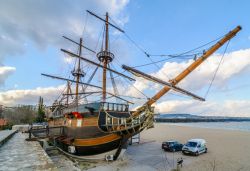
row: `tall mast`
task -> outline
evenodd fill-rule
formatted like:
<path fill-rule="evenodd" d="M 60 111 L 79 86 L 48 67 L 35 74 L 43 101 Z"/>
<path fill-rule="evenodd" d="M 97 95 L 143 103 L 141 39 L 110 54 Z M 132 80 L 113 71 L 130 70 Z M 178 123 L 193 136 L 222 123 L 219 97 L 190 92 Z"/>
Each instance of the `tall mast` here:
<path fill-rule="evenodd" d="M 67 93 L 66 98 L 67 96 L 66 101 L 66 105 L 70 104 L 69 103 L 69 99 L 70 87 L 70 83 L 71 82 L 67 81 Z"/>
<path fill-rule="evenodd" d="M 107 58 L 106 56 L 103 60 L 103 67 L 104 65 L 103 70 L 103 87 L 102 98 L 105 103 L 106 97 L 106 74 L 107 70 L 106 70 L 108 62 Z M 108 25 L 109 27 L 108 18 L 108 12 L 106 12 L 105 28 L 105 52 L 108 52 L 108 47 L 109 49 L 108 44 L 109 34 Z"/>
<path fill-rule="evenodd" d="M 78 65 L 77 70 L 75 76 L 76 74 L 76 97 L 75 98 L 76 104 L 78 107 L 78 102 L 79 98 L 78 97 L 79 85 L 80 77 L 82 74 L 80 66 L 80 57 L 78 60 Z M 82 46 L 82 38 L 80 38 L 79 52 L 79 56 L 81 56 Z"/>
<path fill-rule="evenodd" d="M 106 99 L 106 93 L 107 95 L 106 88 L 106 76 L 107 70 L 111 71 L 111 69 L 109 68 L 107 68 L 109 63 L 114 59 L 114 54 L 109 51 L 109 26 L 113 27 L 114 28 L 123 33 L 124 33 L 124 31 L 118 27 L 109 22 L 109 20 L 108 11 L 106 14 L 106 18 L 104 19 L 100 17 L 94 13 L 88 10 L 87 11 L 88 13 L 94 16 L 100 20 L 104 22 L 105 22 L 105 49 L 98 53 L 97 52 L 97 57 L 102 64 L 103 72 L 103 78 L 102 83 L 103 81 L 102 90 L 103 88 L 102 95 L 102 100 L 105 101 Z M 130 78 L 129 78 L 129 80 L 134 80 Z M 119 72 L 114 72 L 117 73 Z M 121 75 L 120 73 L 119 75 Z"/>

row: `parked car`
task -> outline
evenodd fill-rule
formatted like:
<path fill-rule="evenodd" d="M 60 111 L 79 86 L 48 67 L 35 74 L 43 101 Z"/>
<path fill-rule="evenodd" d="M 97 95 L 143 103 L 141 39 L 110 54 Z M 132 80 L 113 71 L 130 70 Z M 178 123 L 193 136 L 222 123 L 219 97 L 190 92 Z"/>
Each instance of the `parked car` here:
<path fill-rule="evenodd" d="M 190 139 L 192 140 L 188 140 L 188 141 L 182 148 L 182 153 L 185 154 L 190 154 L 198 156 L 198 155 L 202 153 L 206 153 L 207 152 L 206 141 L 203 139 Z"/>
<path fill-rule="evenodd" d="M 182 144 L 177 141 L 165 141 L 167 142 L 163 142 L 162 145 L 162 149 L 164 149 L 166 151 L 170 151 L 174 152 L 177 151 L 181 151 L 183 146 L 183 144 Z"/>

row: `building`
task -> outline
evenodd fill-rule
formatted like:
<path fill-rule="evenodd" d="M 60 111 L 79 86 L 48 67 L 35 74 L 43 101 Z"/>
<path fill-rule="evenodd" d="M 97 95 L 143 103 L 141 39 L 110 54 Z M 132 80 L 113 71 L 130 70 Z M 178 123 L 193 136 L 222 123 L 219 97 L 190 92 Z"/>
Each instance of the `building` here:
<path fill-rule="evenodd" d="M 0 130 L 4 128 L 3 127 L 7 125 L 7 121 L 4 119 L 0 118 Z"/>

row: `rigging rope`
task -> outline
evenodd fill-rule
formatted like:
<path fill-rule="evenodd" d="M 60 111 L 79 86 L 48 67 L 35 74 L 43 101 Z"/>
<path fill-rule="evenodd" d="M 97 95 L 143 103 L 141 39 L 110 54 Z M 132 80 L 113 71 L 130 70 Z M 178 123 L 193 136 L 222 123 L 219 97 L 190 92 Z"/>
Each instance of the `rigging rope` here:
<path fill-rule="evenodd" d="M 230 39 L 226 45 L 225 49 L 219 63 L 216 69 L 212 79 L 208 88 L 205 95 L 205 99 L 206 99 L 209 92 L 211 88 L 216 76 L 220 66 L 223 60 L 225 54 L 227 50 L 228 46 L 230 42 Z"/>
<path fill-rule="evenodd" d="M 96 51 L 100 42 L 100 40 L 104 31 L 104 25 L 102 30 L 101 30 L 99 34 L 97 43 L 95 47 L 95 51 Z M 103 48 L 103 40 L 102 43 L 101 47 Z"/>
<path fill-rule="evenodd" d="M 161 70 L 161 67 L 160 67 L 152 60 L 150 56 L 148 57 L 153 64 L 160 70 Z M 162 72 L 170 81 L 170 77 L 166 74 L 164 70 L 162 70 Z"/>
<path fill-rule="evenodd" d="M 170 57 L 165 59 L 153 62 L 144 64 L 131 67 L 131 68 L 135 68 L 142 67 L 154 64 L 159 63 L 170 60 L 171 59 L 178 58 L 181 56 L 171 56 L 170 54 Z M 194 57 L 191 58 L 191 56 L 194 56 L 196 55 L 194 54 L 190 55 L 186 55 L 181 57 L 188 57 L 184 59 L 194 59 L 192 58 Z"/>
<path fill-rule="evenodd" d="M 119 93 L 114 79 L 113 74 L 111 71 L 109 71 L 111 79 L 112 87 L 113 85 L 114 94 L 117 96 L 119 96 Z M 108 68 L 110 68 L 110 66 L 108 63 Z"/>
<path fill-rule="evenodd" d="M 135 89 L 143 95 L 148 99 L 149 99 L 149 97 L 141 91 L 135 86 L 127 80 L 124 78 L 124 80 L 132 86 L 135 88 L 133 89 Z"/>
<path fill-rule="evenodd" d="M 160 54 L 160 55 L 155 54 L 151 54 L 149 53 L 145 50 L 138 44 L 125 32 L 124 33 L 125 37 L 127 37 L 132 43 L 137 48 L 144 54 L 148 57 L 157 56 L 162 56 L 160 57 L 166 56 L 171 58 L 165 59 L 168 60 L 176 57 L 180 57 L 181 56 L 202 48 L 203 47 L 204 47 L 222 38 L 223 36 L 224 38 L 224 35 L 217 38 L 209 42 L 195 48 L 184 52 L 179 54 L 166 54 L 168 55 L 164 54 Z M 162 62 L 165 60 L 160 60 L 162 61 L 153 62 L 152 64 L 159 63 L 157 62 Z M 149 64 L 143 64 L 145 65 L 140 65 L 142 66 L 151 65 Z M 197 55 L 201 53 L 196 53 L 192 55 Z M 111 20 L 115 23 L 112 19 Z"/>
<path fill-rule="evenodd" d="M 86 14 L 84 24 L 82 33 L 82 37 L 83 37 L 87 23 L 88 19 L 88 12 L 86 10 Z"/>
<path fill-rule="evenodd" d="M 194 52 L 196 50 L 201 49 L 201 48 L 206 46 L 214 42 L 219 40 L 220 39 L 226 35 L 222 35 L 224 36 L 221 36 L 209 42 L 195 48 L 181 53 L 180 54 L 170 55 L 172 54 L 166 55 L 162 54 L 160 55 L 149 55 L 152 56 L 181 56 L 187 54 L 191 52 Z"/>
<path fill-rule="evenodd" d="M 103 24 L 103 30 L 102 41 L 101 50 L 102 52 L 104 48 L 103 45 L 104 47 L 104 43 L 105 37 L 104 39 L 105 35 L 105 24 Z"/>
<path fill-rule="evenodd" d="M 139 92 L 148 99 L 150 98 L 146 95 L 132 84 L 131 82 L 126 79 L 122 77 L 120 78 L 122 78 L 129 84 L 134 87 L 134 89 L 138 91 Z M 114 60 L 115 63 L 116 61 L 118 65 L 121 66 L 120 62 L 118 60 Z M 125 70 L 121 73 L 125 73 L 127 71 Z M 119 77 L 117 76 L 118 77 L 113 77 L 115 78 Z M 115 57 L 115 59 L 116 59 L 116 58 Z M 114 66 L 113 65 L 113 67 L 114 67 Z"/>

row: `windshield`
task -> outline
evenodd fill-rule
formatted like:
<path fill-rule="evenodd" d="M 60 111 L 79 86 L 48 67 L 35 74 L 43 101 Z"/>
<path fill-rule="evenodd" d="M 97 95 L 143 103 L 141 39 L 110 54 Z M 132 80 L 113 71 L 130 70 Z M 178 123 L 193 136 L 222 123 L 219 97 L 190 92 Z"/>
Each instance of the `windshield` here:
<path fill-rule="evenodd" d="M 167 142 L 168 145 L 171 146 L 175 144 L 175 142 Z"/>
<path fill-rule="evenodd" d="M 188 142 L 186 145 L 186 146 L 191 147 L 196 147 L 197 146 L 197 142 Z"/>

